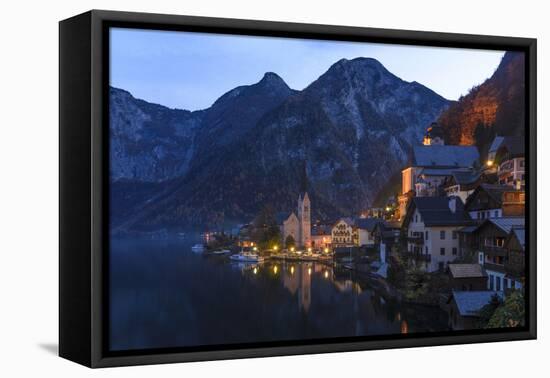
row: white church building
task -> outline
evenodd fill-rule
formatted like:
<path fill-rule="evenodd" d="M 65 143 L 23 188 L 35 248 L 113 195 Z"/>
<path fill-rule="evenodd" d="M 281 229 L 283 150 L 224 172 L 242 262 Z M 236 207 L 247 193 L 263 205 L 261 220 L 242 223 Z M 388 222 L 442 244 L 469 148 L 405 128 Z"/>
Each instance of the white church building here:
<path fill-rule="evenodd" d="M 298 247 L 307 247 L 311 246 L 311 203 L 307 191 L 302 198 L 301 194 L 298 199 L 297 210 L 295 213 L 294 211 L 283 221 L 282 226 L 283 244 L 287 239 L 291 235 Z"/>

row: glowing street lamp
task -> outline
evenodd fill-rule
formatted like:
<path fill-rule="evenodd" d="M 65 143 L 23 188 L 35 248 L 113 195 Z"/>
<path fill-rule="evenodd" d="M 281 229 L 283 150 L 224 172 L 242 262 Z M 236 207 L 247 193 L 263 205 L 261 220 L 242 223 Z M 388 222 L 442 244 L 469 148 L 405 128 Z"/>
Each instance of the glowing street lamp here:
<path fill-rule="evenodd" d="M 307 252 L 311 252 L 312 250 L 312 249 L 310 246 L 307 250 L 309 251 Z"/>
<path fill-rule="evenodd" d="M 294 252 L 296 250 L 294 249 L 296 248 L 292 247 L 290 248 L 291 252 Z"/>
<path fill-rule="evenodd" d="M 329 249 L 327 248 L 325 248 L 324 251 L 325 253 L 329 253 Z"/>
<path fill-rule="evenodd" d="M 272 248 L 276 251 L 278 250 L 278 246 L 276 245 Z"/>
<path fill-rule="evenodd" d="M 256 251 L 257 251 L 257 247 L 253 247 L 253 250 Z"/>
<path fill-rule="evenodd" d="M 491 160 L 488 160 L 487 162 L 487 166 L 490 167 L 495 163 Z"/>

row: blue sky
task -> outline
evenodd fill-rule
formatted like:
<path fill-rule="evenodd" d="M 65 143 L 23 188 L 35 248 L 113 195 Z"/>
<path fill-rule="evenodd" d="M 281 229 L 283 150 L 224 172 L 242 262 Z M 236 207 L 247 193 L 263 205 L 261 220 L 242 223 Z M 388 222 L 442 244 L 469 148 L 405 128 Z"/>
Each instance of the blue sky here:
<path fill-rule="evenodd" d="M 448 99 L 456 100 L 473 86 L 481 83 L 494 72 L 504 52 L 500 51 L 457 49 L 348 42 L 224 35 L 214 34 L 126 29 L 111 29 L 111 85 L 131 92 L 135 97 L 174 108 L 193 110 L 207 108 L 224 93 L 237 86 L 251 84 L 260 80 L 265 72 L 271 71 L 280 75 L 291 88 L 301 90 L 319 77 L 334 63 L 343 58 L 369 57 L 377 59 L 391 72 L 406 81 L 418 81 Z"/>

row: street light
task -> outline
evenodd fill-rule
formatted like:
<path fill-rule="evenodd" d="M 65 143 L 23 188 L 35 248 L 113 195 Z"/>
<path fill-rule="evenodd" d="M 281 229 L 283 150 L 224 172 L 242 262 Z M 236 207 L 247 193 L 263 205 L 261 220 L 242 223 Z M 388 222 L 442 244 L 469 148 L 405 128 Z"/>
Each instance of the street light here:
<path fill-rule="evenodd" d="M 278 250 L 278 246 L 276 245 L 272 248 L 276 251 Z"/>

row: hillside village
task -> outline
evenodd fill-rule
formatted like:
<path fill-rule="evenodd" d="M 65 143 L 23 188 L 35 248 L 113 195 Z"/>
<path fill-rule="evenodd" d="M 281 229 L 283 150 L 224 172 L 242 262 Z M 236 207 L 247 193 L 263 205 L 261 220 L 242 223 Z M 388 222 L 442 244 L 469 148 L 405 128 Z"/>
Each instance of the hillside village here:
<path fill-rule="evenodd" d="M 410 301 L 440 306 L 448 312 L 450 328 L 457 330 L 481 327 L 480 315 L 492 307 L 494 311 L 511 294 L 522 301 L 525 282 L 525 255 L 526 251 L 525 220 L 525 154 L 523 137 L 496 136 L 490 146 L 487 161 L 481 162 L 477 146 L 447 145 L 440 127 L 434 123 L 427 129 L 421 145 L 413 147 L 410 161 L 402 170 L 401 191 L 397 196 L 388 198 L 385 208 L 368 208 L 358 217 L 344 217 L 327 223 L 312 220 L 311 209 L 315 206 L 306 190 L 299 196 L 295 212 L 273 214 L 271 222 L 277 222 L 272 235 L 266 239 L 254 232 L 254 222 L 241 227 L 238 234 L 238 243 L 241 248 L 250 248 L 271 258 L 323 261 L 381 280 L 392 294 Z M 521 321 L 505 319 L 506 325 L 519 325 Z M 270 221 L 262 217 L 264 225 Z"/>

